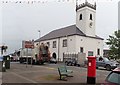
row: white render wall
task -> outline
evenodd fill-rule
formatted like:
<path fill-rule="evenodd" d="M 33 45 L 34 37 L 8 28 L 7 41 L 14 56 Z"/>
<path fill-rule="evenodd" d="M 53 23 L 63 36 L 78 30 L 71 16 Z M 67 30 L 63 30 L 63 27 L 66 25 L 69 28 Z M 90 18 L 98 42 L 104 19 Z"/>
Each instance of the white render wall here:
<path fill-rule="evenodd" d="M 50 44 L 50 48 L 49 48 L 51 53 L 51 57 L 53 53 L 56 53 L 57 57 L 57 61 L 59 57 L 59 61 L 63 61 L 63 53 L 67 52 L 68 53 L 76 53 L 80 52 L 80 47 L 83 47 L 84 51 L 85 54 L 86 52 L 86 59 L 88 56 L 88 51 L 93 51 L 94 52 L 94 56 L 97 56 L 97 50 L 99 47 L 100 51 L 100 56 L 103 56 L 103 40 L 102 40 L 91 38 L 86 37 L 75 35 L 72 36 L 68 36 L 60 38 L 49 40 L 40 42 L 42 43 L 46 43 L 49 42 Z M 66 39 L 68 40 L 68 47 L 63 47 L 63 40 Z M 57 47 L 55 48 L 53 48 L 53 41 L 57 41 L 56 42 Z"/>
<path fill-rule="evenodd" d="M 100 49 L 100 56 L 103 56 L 103 40 L 96 39 L 87 37 L 77 36 L 76 34 L 76 52 L 80 52 L 80 47 L 83 47 L 84 51 L 85 54 L 86 52 L 86 57 L 88 57 L 88 51 L 93 51 L 93 56 L 97 56 L 97 49 Z"/>
<path fill-rule="evenodd" d="M 76 26 L 85 34 L 89 36 L 94 36 L 95 38 L 95 31 L 96 25 L 95 27 L 96 23 L 95 24 L 96 20 L 96 10 L 92 9 L 88 7 L 83 7 L 85 8 L 82 8 L 78 10 L 77 9 L 76 16 Z M 82 20 L 79 20 L 80 14 L 82 14 Z M 90 26 L 90 22 L 94 23 L 92 24 L 94 25 L 90 28 L 89 24 Z M 92 16 L 93 20 L 90 20 L 90 14 L 92 14 Z"/>
<path fill-rule="evenodd" d="M 49 40 L 48 40 L 40 42 L 41 43 L 45 43 L 49 42 L 50 44 L 50 48 L 49 48 L 51 53 L 51 57 L 53 53 L 56 53 L 57 57 L 57 60 L 62 61 L 63 61 L 63 53 L 66 52 L 72 53 L 76 51 L 76 47 L 75 49 L 76 45 L 75 47 L 76 39 L 76 37 L 74 36 L 68 36 L 60 38 Z M 63 47 L 63 40 L 66 39 L 67 39 L 67 40 L 68 45 L 67 43 L 68 47 Z M 53 48 L 53 41 L 56 41 L 56 48 Z"/>
<path fill-rule="evenodd" d="M 66 37 L 60 38 L 60 52 L 59 50 L 60 54 L 59 52 L 60 57 L 60 61 L 63 61 L 63 53 L 67 52 L 71 53 L 76 51 L 76 47 L 75 44 L 76 40 L 75 36 L 68 36 Z M 62 44 L 63 46 L 63 40 L 66 39 L 67 39 L 67 44 L 68 42 L 67 47 L 63 47 Z"/>

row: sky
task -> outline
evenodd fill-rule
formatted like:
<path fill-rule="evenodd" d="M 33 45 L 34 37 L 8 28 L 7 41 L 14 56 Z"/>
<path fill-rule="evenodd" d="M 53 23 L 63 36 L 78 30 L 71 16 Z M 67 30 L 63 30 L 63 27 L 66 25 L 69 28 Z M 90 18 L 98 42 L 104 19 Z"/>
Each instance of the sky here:
<path fill-rule="evenodd" d="M 18 3 L 16 2 L 17 0 L 8 0 L 9 1 L 10 2 L 4 3 L 2 1 L 7 1 L 7 0 L 1 0 L 0 7 L 0 45 L 4 45 L 3 44 L 8 46 L 8 53 L 13 52 L 18 49 L 21 48 L 22 42 L 22 40 L 30 40 L 34 39 L 35 40 L 39 38 L 39 36 L 43 36 L 51 31 L 64 27 L 75 24 L 76 22 L 76 13 L 75 9 L 76 5 L 76 1 L 75 0 L 33 0 L 37 2 L 34 3 L 29 3 L 26 1 L 34 1 L 32 0 L 19 0 L 23 3 Z M 97 6 L 96 15 L 96 34 L 105 39 L 104 42 L 105 42 L 109 35 L 112 35 L 114 31 L 118 29 L 118 0 L 97 0 L 96 2 Z M 94 0 L 88 0 L 88 2 L 93 3 L 96 1 Z M 81 3 L 85 1 L 86 0 L 79 0 L 79 3 Z M 108 48 L 105 44 L 104 47 L 104 48 Z M 40 30 L 40 35 L 38 31 L 38 30 Z M 38 3 L 38 1 L 39 1 L 41 2 Z"/>
<path fill-rule="evenodd" d="M 120 23 L 119 25 L 120 21 L 120 16 L 118 16 L 118 28 L 120 31 Z M 118 5 L 119 3 L 118 8 L 118 15 L 120 15 L 120 0 L 119 2 Z"/>

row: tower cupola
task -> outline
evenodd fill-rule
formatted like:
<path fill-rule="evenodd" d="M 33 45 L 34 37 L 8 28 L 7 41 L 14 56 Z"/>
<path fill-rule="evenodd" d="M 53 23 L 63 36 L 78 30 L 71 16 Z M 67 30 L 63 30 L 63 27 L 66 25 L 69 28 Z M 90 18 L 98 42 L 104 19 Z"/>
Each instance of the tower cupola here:
<path fill-rule="evenodd" d="M 95 29 L 96 15 L 96 3 L 94 3 L 94 5 L 90 3 L 86 0 L 85 2 L 79 5 L 78 4 L 77 2 L 76 5 L 76 25 L 82 32 L 88 36 L 96 37 L 95 36 Z"/>
<path fill-rule="evenodd" d="M 96 2 L 94 5 L 86 1 L 85 3 L 79 4 L 81 5 L 76 4 L 76 11 L 82 8 L 87 7 L 91 8 L 95 10 L 96 10 Z"/>

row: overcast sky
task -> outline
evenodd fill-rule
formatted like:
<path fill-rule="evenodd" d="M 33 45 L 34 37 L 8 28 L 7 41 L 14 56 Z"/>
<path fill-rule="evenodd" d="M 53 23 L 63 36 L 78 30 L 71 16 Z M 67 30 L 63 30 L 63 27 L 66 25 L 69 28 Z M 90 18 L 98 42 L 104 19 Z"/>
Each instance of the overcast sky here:
<path fill-rule="evenodd" d="M 2 6 L 0 5 L 3 8 L 0 8 L 0 13 L 1 11 L 0 18 L 0 44 L 3 44 L 8 45 L 8 52 L 12 52 L 21 48 L 22 39 L 23 40 L 27 40 L 38 39 L 39 35 L 38 30 L 42 31 L 41 32 L 41 36 L 42 36 L 48 33 L 53 30 L 58 29 L 62 27 L 64 27 L 75 24 L 76 22 L 76 15 L 75 6 L 76 8 L 75 2 L 76 4 L 75 0 L 69 0 L 69 2 L 66 1 L 68 0 L 61 0 L 58 2 L 60 0 L 40 0 L 38 1 L 42 1 L 38 3 L 30 3 L 28 4 L 27 2 L 21 3 L 15 3 L 16 0 L 8 0 L 12 2 L 6 3 L 2 3 L 1 1 Z M 96 34 L 105 39 L 104 41 L 106 41 L 106 37 L 107 39 L 110 34 L 111 36 L 113 32 L 118 29 L 118 0 L 97 0 L 96 20 Z M 93 0 L 89 0 L 87 1 L 93 3 Z M 80 4 L 81 3 L 85 0 L 80 0 Z M 20 0 L 23 1 L 27 1 L 25 0 Z M 33 1 L 31 0 L 26 0 L 29 1 Z"/>

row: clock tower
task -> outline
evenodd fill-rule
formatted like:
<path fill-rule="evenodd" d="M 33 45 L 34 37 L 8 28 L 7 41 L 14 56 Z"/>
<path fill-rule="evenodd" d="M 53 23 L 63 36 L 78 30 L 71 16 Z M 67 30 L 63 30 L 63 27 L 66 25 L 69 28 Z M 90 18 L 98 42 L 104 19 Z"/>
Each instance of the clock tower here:
<path fill-rule="evenodd" d="M 82 32 L 88 36 L 96 37 L 95 36 L 95 29 L 96 15 L 96 2 L 94 5 L 87 2 L 87 0 L 85 2 L 79 5 L 76 5 L 76 25 Z"/>

